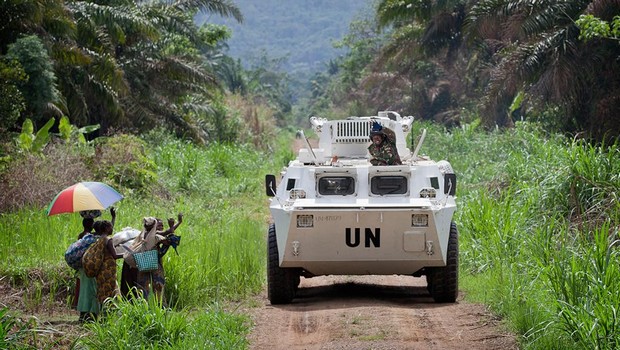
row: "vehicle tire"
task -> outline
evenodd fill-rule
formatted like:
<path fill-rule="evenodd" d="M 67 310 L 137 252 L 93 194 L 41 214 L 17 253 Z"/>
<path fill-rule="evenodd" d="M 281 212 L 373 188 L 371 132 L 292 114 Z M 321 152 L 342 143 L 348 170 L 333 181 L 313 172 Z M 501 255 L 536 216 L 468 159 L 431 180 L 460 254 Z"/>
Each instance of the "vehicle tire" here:
<path fill-rule="evenodd" d="M 275 225 L 271 224 L 269 227 L 268 236 L 268 260 L 267 264 L 268 290 L 268 298 L 271 304 L 286 304 L 291 302 L 294 296 L 298 284 L 299 276 L 296 269 L 281 268 L 279 265 L 279 258 L 276 235 Z"/>
<path fill-rule="evenodd" d="M 443 303 L 450 303 L 456 301 L 458 294 L 458 232 L 456 224 L 452 221 L 450 228 L 447 252 L 447 263 L 445 267 L 429 267 L 426 274 L 428 284 L 427 288 L 432 297 L 436 302 Z"/>

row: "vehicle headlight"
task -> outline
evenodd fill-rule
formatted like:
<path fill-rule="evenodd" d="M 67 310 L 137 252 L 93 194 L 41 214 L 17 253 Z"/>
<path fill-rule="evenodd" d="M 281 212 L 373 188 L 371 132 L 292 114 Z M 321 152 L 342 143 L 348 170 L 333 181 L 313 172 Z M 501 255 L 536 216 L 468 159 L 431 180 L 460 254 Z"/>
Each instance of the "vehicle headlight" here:
<path fill-rule="evenodd" d="M 302 189 L 291 189 L 289 194 L 289 198 L 294 200 L 297 199 L 302 199 L 306 198 L 306 192 Z"/>
<path fill-rule="evenodd" d="M 423 198 L 436 198 L 436 190 L 433 188 L 424 188 L 420 190 L 420 197 Z"/>
<path fill-rule="evenodd" d="M 313 227 L 313 215 L 297 215 L 297 227 L 300 228 L 306 228 Z"/>
<path fill-rule="evenodd" d="M 412 214 L 412 226 L 415 227 L 428 227 L 428 214 Z"/>

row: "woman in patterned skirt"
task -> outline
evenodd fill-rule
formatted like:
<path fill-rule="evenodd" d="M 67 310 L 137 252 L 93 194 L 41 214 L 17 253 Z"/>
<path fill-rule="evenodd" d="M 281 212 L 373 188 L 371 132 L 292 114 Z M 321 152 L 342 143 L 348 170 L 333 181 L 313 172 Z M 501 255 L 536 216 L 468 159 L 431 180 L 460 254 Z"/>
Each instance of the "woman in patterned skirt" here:
<path fill-rule="evenodd" d="M 95 278 L 97 285 L 97 300 L 103 305 L 104 301 L 109 298 L 112 298 L 119 294 L 117 280 L 117 270 L 116 259 L 123 258 L 122 254 L 118 254 L 115 249 L 111 237 L 113 231 L 113 227 L 112 223 L 106 220 L 98 221 L 94 224 L 95 233 L 102 237 L 98 239 L 104 241 L 99 244 L 104 244 L 106 247 L 104 254 L 103 263 L 99 271 L 95 276 Z"/>

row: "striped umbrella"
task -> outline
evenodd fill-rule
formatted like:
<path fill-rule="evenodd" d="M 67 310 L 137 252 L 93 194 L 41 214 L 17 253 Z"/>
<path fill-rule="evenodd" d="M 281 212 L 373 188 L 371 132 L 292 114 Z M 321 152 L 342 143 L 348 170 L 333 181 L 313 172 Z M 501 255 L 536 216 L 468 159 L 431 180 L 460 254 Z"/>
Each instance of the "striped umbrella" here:
<path fill-rule="evenodd" d="M 78 212 L 88 210 L 104 210 L 124 197 L 115 190 L 115 189 L 101 182 L 80 182 L 65 189 L 59 193 L 49 205 L 47 211 L 47 216 L 64 213 Z"/>

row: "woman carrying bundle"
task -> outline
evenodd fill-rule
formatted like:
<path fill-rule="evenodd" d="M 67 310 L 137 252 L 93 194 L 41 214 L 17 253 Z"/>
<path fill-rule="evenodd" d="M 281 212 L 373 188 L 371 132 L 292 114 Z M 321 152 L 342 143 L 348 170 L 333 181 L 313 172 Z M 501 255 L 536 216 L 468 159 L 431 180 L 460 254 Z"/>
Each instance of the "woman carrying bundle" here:
<path fill-rule="evenodd" d="M 128 298 L 136 296 L 131 293 L 139 293 L 143 298 L 148 298 L 151 291 L 154 293 L 155 297 L 163 303 L 165 279 L 164 269 L 162 264 L 161 259 L 171 245 L 175 247 L 178 245 L 180 237 L 174 235 L 175 230 L 182 223 L 183 215 L 179 212 L 178 221 L 175 225 L 175 219 L 168 219 L 169 229 L 163 231 L 163 222 L 157 218 L 151 217 L 145 217 L 143 220 L 143 230 L 136 238 L 129 251 L 124 254 L 125 262 L 123 265 L 121 283 L 121 294 Z M 136 259 L 136 253 L 145 253 L 143 252 L 155 251 L 157 261 L 156 265 L 151 269 L 140 271 Z"/>

